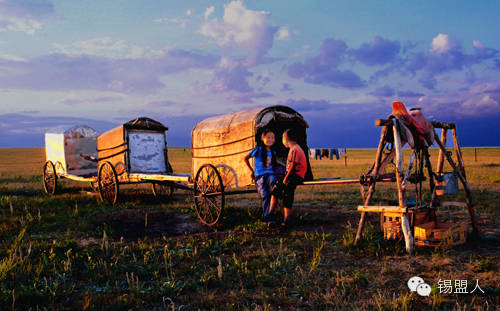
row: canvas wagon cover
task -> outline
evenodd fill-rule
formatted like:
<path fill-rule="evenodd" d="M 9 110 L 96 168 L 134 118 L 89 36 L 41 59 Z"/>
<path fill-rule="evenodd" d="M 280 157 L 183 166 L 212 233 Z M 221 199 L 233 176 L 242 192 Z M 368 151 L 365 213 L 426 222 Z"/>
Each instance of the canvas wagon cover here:
<path fill-rule="evenodd" d="M 90 127 L 85 125 L 77 125 L 71 127 L 63 126 L 54 128 L 47 131 L 45 135 L 46 155 L 46 159 L 52 161 L 58 170 L 62 173 L 68 173 L 81 176 L 95 173 L 97 169 L 97 163 L 83 159 L 80 154 L 90 155 L 95 157 L 97 155 L 96 146 L 96 140 L 98 135 L 97 131 Z"/>
<path fill-rule="evenodd" d="M 279 120 L 292 118 L 301 122 L 301 126 L 308 128 L 307 123 L 300 114 L 291 108 L 284 106 L 274 106 L 266 108 L 259 108 L 235 112 L 230 113 L 205 119 L 196 124 L 191 133 L 192 171 L 193 177 L 203 164 L 211 164 L 217 167 L 222 176 L 225 187 L 231 188 L 244 187 L 252 184 L 251 174 L 244 161 L 245 155 L 251 151 L 256 145 L 255 137 L 257 133 L 258 128 L 264 126 L 273 119 Z"/>
<path fill-rule="evenodd" d="M 170 169 L 166 152 L 166 144 L 165 131 L 169 129 L 161 123 L 149 118 L 142 117 L 137 118 L 104 133 L 97 138 L 97 146 L 99 162 L 109 161 L 115 168 L 117 174 L 121 177 L 125 173 L 168 173 Z"/>

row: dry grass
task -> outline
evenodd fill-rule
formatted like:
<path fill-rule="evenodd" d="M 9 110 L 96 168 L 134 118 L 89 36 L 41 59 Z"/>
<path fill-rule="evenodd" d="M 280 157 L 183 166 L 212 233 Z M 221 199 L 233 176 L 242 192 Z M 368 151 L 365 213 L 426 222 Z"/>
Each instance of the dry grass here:
<path fill-rule="evenodd" d="M 146 187 L 128 187 L 126 201 L 114 208 L 98 202 L 95 197 L 80 191 L 88 191 L 87 185 L 64 181 L 62 193 L 52 198 L 42 193 L 40 173 L 44 158 L 42 149 L 0 149 L 0 302 L 4 309 L 92 310 L 97 309 L 123 310 L 136 309 L 159 310 L 329 310 L 333 309 L 354 310 L 465 310 L 498 309 L 500 289 L 499 265 L 500 251 L 500 235 L 496 221 L 500 211 L 500 148 L 478 148 L 478 161 L 474 162 L 474 149 L 463 149 L 468 178 L 477 201 L 478 216 L 483 238 L 471 240 L 465 245 L 452 249 L 417 248 L 415 255 L 406 255 L 402 242 L 385 241 L 377 228 L 377 216 L 372 214 L 361 245 L 354 246 L 353 241 L 359 215 L 355 207 L 361 203 L 358 185 L 299 187 L 296 197 L 297 224 L 291 232 L 283 234 L 268 229 L 259 219 L 257 195 L 229 196 L 227 212 L 221 227 L 210 229 L 197 227 L 191 205 L 190 194 L 178 191 L 172 202 L 157 202 Z M 348 167 L 343 166 L 345 161 L 311 160 L 315 177 L 355 177 L 363 174 L 372 163 L 375 150 L 348 150 Z M 436 286 L 440 280 L 468 280 L 471 291 L 477 279 L 487 295 L 465 294 L 440 294 Z M 190 172 L 190 149 L 172 148 L 169 156 L 177 172 Z M 434 289 L 430 297 L 421 297 L 409 291 L 405 282 L 413 275 L 420 275 Z M 390 185 L 383 185 L 377 194 L 376 201 L 390 201 L 396 198 Z M 467 219 L 467 211 L 456 210 L 442 210 L 439 216 Z M 166 227 L 177 227 L 183 223 L 185 235 Z M 432 149 L 432 160 L 437 158 L 437 151 Z M 153 216 L 145 223 L 145 215 Z"/>

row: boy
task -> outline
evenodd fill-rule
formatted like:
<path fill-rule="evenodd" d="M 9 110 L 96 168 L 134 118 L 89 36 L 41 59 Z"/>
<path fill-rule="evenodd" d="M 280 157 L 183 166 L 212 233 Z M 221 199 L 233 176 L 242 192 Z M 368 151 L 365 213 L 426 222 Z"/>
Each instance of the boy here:
<path fill-rule="evenodd" d="M 307 169 L 307 160 L 304 152 L 297 142 L 299 137 L 294 129 L 289 129 L 284 132 L 282 141 L 284 146 L 289 149 L 289 151 L 286 166 L 286 174 L 283 180 L 283 194 L 284 216 L 284 220 L 281 226 L 285 230 L 290 224 L 292 212 L 292 207 L 294 199 L 295 187 L 303 182 Z"/>

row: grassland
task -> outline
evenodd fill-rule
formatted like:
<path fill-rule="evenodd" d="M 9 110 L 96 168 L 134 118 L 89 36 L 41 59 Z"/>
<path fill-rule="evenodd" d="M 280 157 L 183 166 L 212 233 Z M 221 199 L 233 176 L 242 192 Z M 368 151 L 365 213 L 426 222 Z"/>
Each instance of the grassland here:
<path fill-rule="evenodd" d="M 370 215 L 362 244 L 353 245 L 359 214 L 355 207 L 361 203 L 359 185 L 300 187 L 297 191 L 295 208 L 296 224 L 290 232 L 281 234 L 259 221 L 259 202 L 255 194 L 229 197 L 224 218 L 218 228 L 207 228 L 198 224 L 189 193 L 178 190 L 170 202 L 157 201 L 146 186 L 126 186 L 123 202 L 114 207 L 98 202 L 86 184 L 64 181 L 59 194 L 51 197 L 43 193 L 40 174 L 44 160 L 43 149 L 0 149 L 0 309 L 15 310 L 273 310 L 499 310 L 500 290 L 500 234 L 497 223 L 500 212 L 500 148 L 480 148 L 478 152 L 478 162 L 474 161 L 474 149 L 464 149 L 467 176 L 474 193 L 481 237 L 470 236 L 466 244 L 452 249 L 436 248 L 417 248 L 413 255 L 405 254 L 403 242 L 385 241 L 378 228 L 376 215 Z M 364 173 L 373 162 L 374 150 L 348 150 L 348 166 L 343 161 L 311 160 L 315 177 L 355 177 Z M 484 294 L 441 294 L 437 286 L 439 280 L 468 280 L 468 291 L 473 290 L 477 279 Z M 171 148 L 170 158 L 176 172 L 190 172 L 189 149 Z M 405 282 L 416 274 L 433 287 L 430 297 L 422 297 L 409 291 Z M 439 219 L 466 220 L 468 211 L 456 209 L 439 210 Z M 390 203 L 397 199 L 390 185 L 378 187 L 376 201 Z M 437 152 L 432 150 L 432 160 L 436 159 Z"/>

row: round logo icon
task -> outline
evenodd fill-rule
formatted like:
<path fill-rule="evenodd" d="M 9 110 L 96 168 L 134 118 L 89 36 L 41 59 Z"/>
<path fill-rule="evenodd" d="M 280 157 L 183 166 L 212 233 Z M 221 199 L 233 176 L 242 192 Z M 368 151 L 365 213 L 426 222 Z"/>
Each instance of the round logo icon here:
<path fill-rule="evenodd" d="M 418 285 L 423 284 L 425 283 L 423 279 L 417 276 L 415 276 L 409 279 L 407 284 L 411 292 L 413 292 L 417 290 Z"/>
<path fill-rule="evenodd" d="M 425 283 L 423 283 L 418 285 L 416 290 L 417 292 L 420 296 L 424 296 L 426 297 L 430 295 L 431 291 L 431 286 Z"/>

